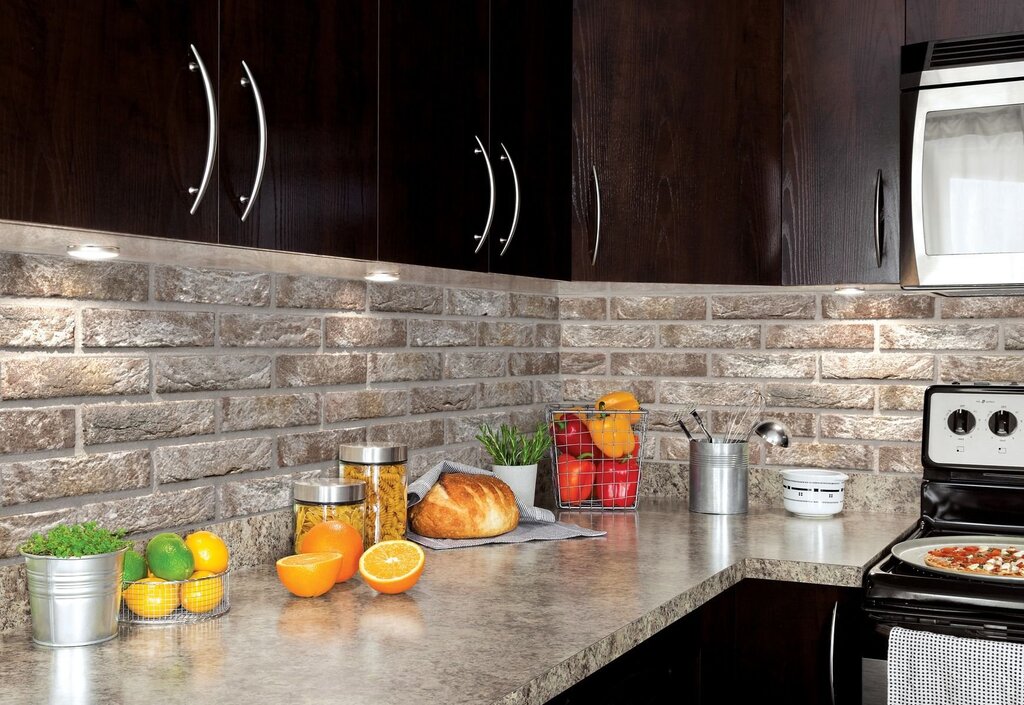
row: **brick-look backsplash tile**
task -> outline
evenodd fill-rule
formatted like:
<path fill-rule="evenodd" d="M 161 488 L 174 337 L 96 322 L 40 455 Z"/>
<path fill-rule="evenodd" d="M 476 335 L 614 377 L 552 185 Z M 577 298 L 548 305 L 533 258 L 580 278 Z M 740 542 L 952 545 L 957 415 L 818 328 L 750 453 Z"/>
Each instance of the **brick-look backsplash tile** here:
<path fill-rule="evenodd" d="M 174 266 L 156 266 L 154 272 L 155 298 L 159 301 L 189 303 L 249 306 L 269 306 L 271 295 L 271 275 Z"/>
<path fill-rule="evenodd" d="M 58 348 L 74 346 L 75 318 L 72 309 L 62 308 L 55 308 L 8 306 L 0 306 L 0 347 L 22 348 L 27 347 Z"/>
<path fill-rule="evenodd" d="M 321 344 L 321 323 L 318 317 L 286 314 L 222 314 L 220 322 L 220 337 L 222 345 L 229 347 L 317 347 Z"/>
<path fill-rule="evenodd" d="M 866 385 L 852 384 L 818 384 L 768 383 L 765 390 L 768 405 L 776 407 L 790 407 L 828 409 L 872 409 L 874 405 L 874 387 Z"/>
<path fill-rule="evenodd" d="M 444 355 L 444 379 L 459 379 L 483 377 L 504 377 L 508 372 L 508 354 L 501 352 L 451 352 Z"/>
<path fill-rule="evenodd" d="M 539 336 L 535 332 L 542 326 L 555 329 L 556 335 L 560 334 L 560 329 L 556 326 L 541 324 L 536 326 L 526 323 L 495 322 L 480 322 L 478 329 L 479 345 L 487 347 L 532 347 Z"/>
<path fill-rule="evenodd" d="M 926 350 L 995 350 L 998 344 L 999 331 L 996 325 L 938 323 L 933 324 L 882 324 L 879 328 L 879 341 L 881 349 Z"/>
<path fill-rule="evenodd" d="M 712 296 L 711 301 L 711 311 L 713 319 L 812 319 L 815 315 L 815 296 L 810 294 L 751 294 L 744 295 Z"/>
<path fill-rule="evenodd" d="M 475 437 L 478 433 L 481 426 L 486 424 L 493 429 L 502 424 L 513 424 L 512 414 L 507 411 L 493 411 L 489 412 L 445 418 L 444 423 L 444 430 L 446 443 L 453 444 L 475 441 Z"/>
<path fill-rule="evenodd" d="M 846 349 L 870 349 L 874 347 L 874 326 L 870 324 L 808 324 L 806 325 L 771 325 L 767 327 L 766 338 L 766 348 L 795 348 Z"/>
<path fill-rule="evenodd" d="M 521 318 L 533 318 L 558 319 L 558 298 L 554 296 L 530 294 L 511 293 L 511 316 Z"/>
<path fill-rule="evenodd" d="M 728 434 L 732 436 L 749 434 L 754 423 L 745 406 L 739 410 L 721 411 L 713 411 L 706 414 L 705 420 L 708 428 L 714 433 Z M 760 420 L 770 419 L 782 423 L 790 437 L 814 437 L 818 418 L 815 413 L 805 412 L 790 412 L 773 410 L 761 414 Z"/>
<path fill-rule="evenodd" d="M 278 436 L 278 464 L 282 467 L 293 467 L 313 464 L 328 461 L 337 461 L 339 444 L 363 442 L 366 438 L 366 428 L 355 428 L 287 434 Z"/>
<path fill-rule="evenodd" d="M 1024 350 L 1024 325 L 1018 324 L 1004 324 L 1004 343 L 1005 349 L 1009 351 Z"/>
<path fill-rule="evenodd" d="M 315 425 L 320 423 L 322 398 L 320 394 L 284 394 L 268 396 L 228 397 L 221 399 L 222 431 L 241 431 L 270 428 L 280 428 Z"/>
<path fill-rule="evenodd" d="M 624 390 L 632 392 L 641 404 L 650 404 L 655 402 L 655 382 L 651 380 L 644 380 L 613 378 L 609 379 L 593 378 L 581 379 L 568 378 L 562 380 L 563 390 L 563 397 L 566 402 L 576 402 L 592 404 L 603 395 L 616 390 Z"/>
<path fill-rule="evenodd" d="M 1024 357 L 1018 356 L 1003 356 L 997 355 L 989 356 L 945 355 L 940 358 L 940 379 L 945 382 L 959 381 L 964 382 L 982 381 L 999 382 L 1024 382 Z"/>
<path fill-rule="evenodd" d="M 623 375 L 657 377 L 676 377 L 707 376 L 707 356 L 701 353 L 675 353 L 631 352 L 629 353 L 612 353 L 610 359 L 610 374 L 615 375 Z"/>
<path fill-rule="evenodd" d="M 462 289 L 449 289 L 447 293 L 444 312 L 450 315 L 506 317 L 511 316 L 511 295 L 506 292 L 484 290 Z"/>
<path fill-rule="evenodd" d="M 149 392 L 150 376 L 150 363 L 148 359 L 129 357 L 77 357 L 48 355 L 8 359 L 0 363 L 0 399 L 34 399 L 89 396 L 135 395 Z"/>
<path fill-rule="evenodd" d="M 0 463 L 0 505 L 10 505 L 59 498 L 138 488 L 148 486 L 151 479 L 150 452 L 145 450 L 136 450 L 84 456 L 65 457 L 9 463 Z"/>
<path fill-rule="evenodd" d="M 753 349 L 760 347 L 761 327 L 757 324 L 743 324 L 713 323 L 711 324 L 665 324 L 660 327 L 660 338 L 662 347 L 683 348 Z"/>
<path fill-rule="evenodd" d="M 562 324 L 562 345 L 566 347 L 623 348 L 650 348 L 655 346 L 657 337 L 655 327 L 651 325 L 580 324 Z"/>
<path fill-rule="evenodd" d="M 922 474 L 923 468 L 921 462 L 921 449 L 919 445 L 910 445 L 906 446 L 888 446 L 879 448 L 879 471 L 885 472 Z"/>
<path fill-rule="evenodd" d="M 162 484 L 232 474 L 270 470 L 275 445 L 271 438 L 245 438 L 230 440 L 161 447 L 153 450 L 153 463 L 158 482 Z"/>
<path fill-rule="evenodd" d="M 477 393 L 478 388 L 476 384 L 471 384 L 446 385 L 415 387 L 411 389 L 411 413 L 416 414 L 468 410 L 476 407 Z"/>
<path fill-rule="evenodd" d="M 607 299 L 599 297 L 560 297 L 558 304 L 558 317 L 563 320 L 583 320 L 602 321 L 608 319 L 608 306 Z"/>
<path fill-rule="evenodd" d="M 441 418 L 415 421 L 405 421 L 371 426 L 366 429 L 366 437 L 368 442 L 406 445 L 411 449 L 429 448 L 443 445 L 445 441 L 444 428 L 444 422 Z"/>
<path fill-rule="evenodd" d="M 897 410 L 918 411 L 923 411 L 925 386 L 903 385 L 885 385 L 878 388 L 879 408 L 883 411 Z"/>
<path fill-rule="evenodd" d="M 278 355 L 276 361 L 276 384 L 281 387 L 328 386 L 334 385 L 359 384 L 367 382 L 367 358 L 364 354 L 352 353 L 327 353 L 325 354 L 286 354 Z"/>
<path fill-rule="evenodd" d="M 215 314 L 208 312 L 187 312 L 91 308 L 82 310 L 82 343 L 84 347 L 203 347 L 214 345 Z"/>
<path fill-rule="evenodd" d="M 857 296 L 829 295 L 822 296 L 822 317 L 828 319 L 893 319 L 916 318 L 933 318 L 935 309 L 935 298 L 929 295 L 923 295 L 892 293 L 870 293 Z"/>
<path fill-rule="evenodd" d="M 532 383 L 528 381 L 497 381 L 479 383 L 479 407 L 484 408 L 528 405 L 532 403 L 533 397 Z"/>
<path fill-rule="evenodd" d="M 741 406 L 749 402 L 751 397 L 751 385 L 747 383 L 709 382 L 691 382 L 666 380 L 658 383 L 659 391 L 659 403 L 685 406 L 708 405 L 732 405 Z"/>
<path fill-rule="evenodd" d="M 272 357 L 265 355 L 180 355 L 156 357 L 154 373 L 157 393 L 205 391 L 214 390 L 264 389 L 271 386 Z"/>
<path fill-rule="evenodd" d="M 407 340 L 407 323 L 406 319 L 390 318 L 376 318 L 346 316 L 342 317 L 327 317 L 325 321 L 325 347 L 332 348 L 371 347 L 405 347 Z"/>
<path fill-rule="evenodd" d="M 921 441 L 922 421 L 920 416 L 899 417 L 829 414 L 822 414 L 821 419 L 821 434 L 822 438 L 903 441 Z"/>
<path fill-rule="evenodd" d="M 299 275 L 279 275 L 277 279 L 277 307 L 284 308 L 323 309 L 340 310 L 362 310 L 366 308 L 367 292 L 366 282 L 347 280 L 319 276 Z"/>
<path fill-rule="evenodd" d="M 607 375 L 608 371 L 608 354 L 598 352 L 563 352 L 560 356 L 560 362 L 559 372 L 564 375 L 583 374 Z"/>
<path fill-rule="evenodd" d="M 441 314 L 443 307 L 443 289 L 439 287 L 399 283 L 370 283 L 369 288 L 369 307 L 371 311 Z"/>
<path fill-rule="evenodd" d="M 384 390 L 358 390 L 329 393 L 325 395 L 324 412 L 324 422 L 333 423 L 361 419 L 370 419 L 405 415 L 408 411 L 410 393 L 404 390 L 388 389 Z"/>
<path fill-rule="evenodd" d="M 509 354 L 509 375 L 515 377 L 557 374 L 559 366 L 559 354 L 554 352 L 514 352 Z"/>
<path fill-rule="evenodd" d="M 72 408 L 50 409 L 0 410 L 0 454 L 9 454 L 70 448 L 75 444 L 75 412 Z"/>
<path fill-rule="evenodd" d="M 539 348 L 556 348 L 560 347 L 561 337 L 561 324 L 539 323 L 535 327 L 535 345 Z"/>
<path fill-rule="evenodd" d="M 704 296 L 629 296 L 627 297 L 612 297 L 610 305 L 610 318 L 620 320 L 701 320 L 705 318 L 707 305 Z"/>
<path fill-rule="evenodd" d="M 846 354 L 838 353 L 834 354 L 826 353 L 821 357 L 821 376 L 827 379 L 925 380 L 934 378 L 935 361 L 933 356 L 895 353 L 887 354 L 854 353 Z"/>
<path fill-rule="evenodd" d="M 946 298 L 942 299 L 941 316 L 945 319 L 965 318 L 978 319 L 1003 319 L 1024 317 L 1024 297 L 1014 296 L 985 296 L 981 297 L 968 297 Z"/>
<path fill-rule="evenodd" d="M 111 300 L 133 302 L 145 301 L 148 297 L 149 281 L 148 266 L 140 264 L 113 262 L 82 262 L 60 257 L 0 253 L 0 295 L 31 297 L 56 297 L 89 300 Z"/>
<path fill-rule="evenodd" d="M 434 380 L 441 380 L 442 366 L 442 354 L 433 352 L 396 352 L 392 353 L 371 353 L 368 358 L 368 382 L 400 382 Z"/>
<path fill-rule="evenodd" d="M 414 347 L 471 347 L 477 344 L 478 334 L 478 327 L 476 323 L 471 321 L 429 320 L 410 320 L 409 325 L 409 346 Z"/>
<path fill-rule="evenodd" d="M 86 445 L 149 440 L 167 438 L 209 435 L 215 431 L 215 400 L 189 400 L 183 401 L 136 403 L 120 403 L 82 406 L 83 437 Z"/>
<path fill-rule="evenodd" d="M 788 448 L 768 447 L 766 461 L 768 465 L 830 468 L 860 470 L 874 470 L 874 450 L 869 446 L 850 444 L 816 443 L 793 444 Z"/>
<path fill-rule="evenodd" d="M 711 355 L 710 372 L 711 376 L 728 377 L 786 378 L 813 378 L 816 372 L 817 360 L 815 354 L 803 353 L 725 353 Z"/>
<path fill-rule="evenodd" d="M 279 476 L 228 483 L 217 488 L 217 496 L 222 518 L 231 518 L 268 510 L 283 509 L 291 505 L 291 490 L 293 479 L 289 476 Z"/>

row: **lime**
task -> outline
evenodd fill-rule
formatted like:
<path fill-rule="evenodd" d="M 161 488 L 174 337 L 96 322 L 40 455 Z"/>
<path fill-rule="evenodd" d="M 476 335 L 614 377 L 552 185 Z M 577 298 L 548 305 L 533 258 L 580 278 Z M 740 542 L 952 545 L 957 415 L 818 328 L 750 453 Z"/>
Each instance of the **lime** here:
<path fill-rule="evenodd" d="M 147 568 L 145 559 L 140 554 L 133 550 L 128 550 L 124 556 L 123 573 L 123 582 L 132 582 L 143 579 L 147 576 Z"/>
<path fill-rule="evenodd" d="M 176 581 L 188 579 L 194 570 L 194 557 L 182 538 L 174 533 L 161 533 L 154 537 L 148 542 L 146 550 L 146 558 L 150 569 L 154 575 L 165 580 Z"/>

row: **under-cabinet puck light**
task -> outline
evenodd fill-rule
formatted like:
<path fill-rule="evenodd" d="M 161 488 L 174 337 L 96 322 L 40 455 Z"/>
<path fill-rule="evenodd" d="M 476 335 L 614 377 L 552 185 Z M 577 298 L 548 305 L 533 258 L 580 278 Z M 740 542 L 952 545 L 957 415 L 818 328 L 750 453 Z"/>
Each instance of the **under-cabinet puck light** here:
<path fill-rule="evenodd" d="M 67 246 L 67 254 L 71 257 L 78 259 L 92 261 L 99 261 L 117 258 L 120 254 L 119 248 L 115 246 L 86 244 L 79 244 Z"/>
<path fill-rule="evenodd" d="M 840 295 L 849 296 L 858 296 L 864 294 L 865 290 L 861 287 L 849 286 L 841 286 L 835 288 L 835 293 Z"/>
<path fill-rule="evenodd" d="M 400 277 L 398 272 L 387 270 L 379 270 L 370 272 L 364 276 L 365 280 L 373 282 L 391 282 L 398 281 Z"/>

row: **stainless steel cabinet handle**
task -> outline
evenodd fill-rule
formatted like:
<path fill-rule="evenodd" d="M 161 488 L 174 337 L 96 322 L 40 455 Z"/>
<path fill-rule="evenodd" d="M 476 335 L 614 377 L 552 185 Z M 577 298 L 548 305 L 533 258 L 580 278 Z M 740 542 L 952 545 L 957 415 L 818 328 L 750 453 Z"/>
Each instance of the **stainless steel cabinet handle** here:
<path fill-rule="evenodd" d="M 484 228 L 482 234 L 473 236 L 478 243 L 473 253 L 478 253 L 485 243 L 492 225 L 496 202 L 495 181 L 492 166 L 486 151 L 479 137 L 475 136 L 476 141 L 480 148 L 473 151 L 482 155 L 488 172 L 490 192 L 489 210 L 487 220 Z"/>
<path fill-rule="evenodd" d="M 598 176 L 596 166 L 592 166 L 596 205 L 596 232 L 594 250 L 592 260 L 592 266 L 596 264 L 600 244 L 601 222 L 601 202 L 600 189 Z"/>
<path fill-rule="evenodd" d="M 190 49 L 196 60 L 188 65 L 190 71 L 199 71 L 204 85 L 208 114 L 208 136 L 206 162 L 199 187 L 190 187 L 187 193 L 196 195 L 189 214 L 195 214 L 204 196 L 212 176 L 217 142 L 217 119 L 215 98 L 211 81 L 203 61 L 195 45 L 190 44 Z"/>
<path fill-rule="evenodd" d="M 264 106 L 259 89 L 251 71 L 246 62 L 242 60 L 242 66 L 246 75 L 240 82 L 243 87 L 247 86 L 251 88 L 257 111 L 259 127 L 259 148 L 257 168 L 251 193 L 249 196 L 241 196 L 239 200 L 245 207 L 241 219 L 243 223 L 250 213 L 256 201 L 263 179 L 267 153 L 267 124 Z"/>
<path fill-rule="evenodd" d="M 835 643 L 839 603 L 837 601 L 834 606 L 831 623 L 828 664 L 828 672 L 830 693 L 832 705 L 836 705 L 836 696 L 834 675 L 835 659 Z"/>
<path fill-rule="evenodd" d="M 884 228 L 884 224 L 883 201 L 882 196 L 883 174 L 880 168 L 876 175 L 874 201 L 874 240 L 876 260 L 876 266 L 880 268 L 882 264 Z"/>
<path fill-rule="evenodd" d="M 505 244 L 498 256 L 503 256 L 508 249 L 514 236 L 518 223 L 520 212 L 520 190 L 518 176 L 512 159 L 509 152 L 502 142 L 501 147 L 505 154 L 499 158 L 503 161 L 507 160 L 512 173 L 514 189 L 515 201 L 514 212 L 512 222 L 508 236 L 498 240 Z"/>

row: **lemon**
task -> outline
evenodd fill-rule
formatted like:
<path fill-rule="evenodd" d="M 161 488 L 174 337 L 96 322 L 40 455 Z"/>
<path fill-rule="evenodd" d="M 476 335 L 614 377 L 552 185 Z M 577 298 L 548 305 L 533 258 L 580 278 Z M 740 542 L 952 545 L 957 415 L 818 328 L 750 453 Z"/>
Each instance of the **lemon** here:
<path fill-rule="evenodd" d="M 215 573 L 204 570 L 198 570 L 190 576 L 190 580 L 181 586 L 181 604 L 187 610 L 194 613 L 203 613 L 211 611 L 220 604 L 224 594 L 224 590 L 222 578 L 214 577 Z"/>
<path fill-rule="evenodd" d="M 143 579 L 147 576 L 147 568 L 145 559 L 140 554 L 133 550 L 129 550 L 125 553 L 123 567 L 123 581 L 127 583 Z"/>
<path fill-rule="evenodd" d="M 229 551 L 224 541 L 211 531 L 196 531 L 185 538 L 185 543 L 192 552 L 195 562 L 195 570 L 200 571 L 208 571 L 214 573 L 220 573 L 227 570 L 229 562 Z"/>
<path fill-rule="evenodd" d="M 187 579 L 194 571 L 194 559 L 190 550 L 181 537 L 172 533 L 161 533 L 149 540 L 146 549 L 146 558 L 150 569 L 155 576 L 165 580 L 178 581 Z"/>
<path fill-rule="evenodd" d="M 123 592 L 124 601 L 133 612 L 142 618 L 158 618 L 165 617 L 174 611 L 179 605 L 179 593 L 178 586 L 159 578 L 145 578 L 131 584 Z"/>

